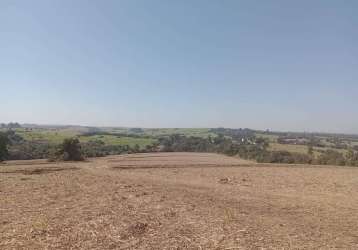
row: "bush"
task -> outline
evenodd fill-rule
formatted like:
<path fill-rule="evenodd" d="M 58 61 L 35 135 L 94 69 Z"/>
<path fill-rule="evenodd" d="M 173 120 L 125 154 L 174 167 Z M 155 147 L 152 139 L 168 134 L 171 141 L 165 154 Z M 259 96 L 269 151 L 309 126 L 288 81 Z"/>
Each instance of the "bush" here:
<path fill-rule="evenodd" d="M 313 161 L 313 157 L 307 154 L 289 152 L 287 151 L 274 151 L 270 152 L 268 151 L 264 151 L 255 159 L 259 162 L 272 163 L 276 163 L 297 164 L 311 164 Z"/>
<path fill-rule="evenodd" d="M 353 166 L 358 166 L 358 152 L 356 151 L 352 148 L 350 148 L 346 154 L 346 165 Z"/>
<path fill-rule="evenodd" d="M 346 164 L 346 160 L 343 154 L 338 152 L 334 150 L 328 150 L 324 152 L 317 158 L 317 162 L 316 163 L 324 165 L 340 165 L 342 166 Z"/>
<path fill-rule="evenodd" d="M 8 145 L 10 142 L 6 133 L 4 133 L 0 132 L 0 161 L 1 161 L 5 160 L 8 156 Z"/>
<path fill-rule="evenodd" d="M 57 154 L 57 155 L 61 156 L 64 161 L 80 161 L 84 160 L 84 158 L 82 154 L 81 149 L 80 141 L 76 138 L 66 138 L 60 146 L 59 150 Z"/>
<path fill-rule="evenodd" d="M 22 160 L 37 159 L 41 159 L 48 158 L 50 153 L 54 151 L 54 145 L 48 144 L 50 143 L 38 142 L 34 142 L 24 141 L 20 143 L 12 144 L 9 148 L 9 154 L 8 158 L 11 160 Z"/>
<path fill-rule="evenodd" d="M 105 149 L 105 144 L 103 141 L 99 140 L 92 140 L 86 143 L 82 143 L 81 146 L 82 152 L 85 157 L 102 157 L 107 155 L 108 153 Z"/>

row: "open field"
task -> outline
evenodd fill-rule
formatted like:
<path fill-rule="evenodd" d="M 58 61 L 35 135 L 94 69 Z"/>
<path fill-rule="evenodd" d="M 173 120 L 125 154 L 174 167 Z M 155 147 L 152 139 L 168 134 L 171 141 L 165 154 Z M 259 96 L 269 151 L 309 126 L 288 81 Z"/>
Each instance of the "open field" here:
<path fill-rule="evenodd" d="M 43 160 L 17 161 L 0 164 L 0 249 L 358 249 L 358 168 L 326 166 L 322 167 L 311 166 L 260 164 L 220 155 L 203 153 L 154 153 L 105 157 L 78 163 L 49 163 Z"/>
<path fill-rule="evenodd" d="M 156 140 L 152 138 L 139 138 L 123 136 L 105 135 L 93 135 L 91 136 L 79 136 L 79 140 L 82 142 L 87 142 L 91 140 L 99 140 L 103 142 L 107 145 L 129 145 L 130 147 L 134 147 L 134 146 L 139 144 L 140 148 L 144 148 L 148 145 L 150 145 L 157 141 Z"/>
<path fill-rule="evenodd" d="M 264 138 L 268 140 L 271 143 L 276 143 L 278 138 L 280 137 L 276 135 L 268 134 L 260 133 L 256 132 L 255 135 L 258 137 Z"/>
<path fill-rule="evenodd" d="M 294 153 L 300 153 L 304 154 L 308 152 L 308 146 L 306 145 L 302 145 L 284 144 L 274 143 L 270 143 L 269 150 L 274 151 L 286 151 Z M 321 154 L 319 151 L 323 150 L 323 151 L 331 149 L 332 150 L 334 150 L 343 154 L 347 154 L 347 150 L 343 149 L 335 149 L 327 147 L 326 148 L 314 147 L 313 146 L 315 156 L 319 156 Z"/>
<path fill-rule="evenodd" d="M 210 136 L 214 137 L 218 135 L 210 131 L 210 128 L 140 128 L 140 131 L 133 131 L 133 128 L 102 128 L 100 129 L 106 132 L 113 133 L 130 134 L 128 135 L 134 134 L 138 135 L 155 137 L 176 134 L 180 134 L 186 136 L 192 136 L 197 137 L 206 138 Z"/>
<path fill-rule="evenodd" d="M 65 138 L 67 138 L 75 136 L 80 133 L 78 130 L 72 129 L 34 129 L 28 130 L 30 129 L 17 128 L 19 129 L 15 129 L 16 133 L 26 140 L 29 141 L 48 141 L 46 142 L 57 144 L 62 143 Z"/>
<path fill-rule="evenodd" d="M 210 132 L 210 129 L 206 128 L 161 128 L 159 129 L 144 129 L 144 133 L 151 136 L 158 136 L 176 134 L 181 134 L 187 136 L 192 136 L 205 138 L 209 136 L 215 137 L 217 135 L 214 133 Z"/>
<path fill-rule="evenodd" d="M 90 140 L 98 140 L 102 141 L 107 145 L 128 145 L 132 147 L 137 144 L 143 148 L 157 141 L 155 137 L 176 134 L 181 134 L 187 136 L 195 136 L 205 138 L 209 136 L 215 137 L 217 135 L 210 132 L 209 129 L 203 128 L 169 128 L 147 129 L 141 129 L 144 131 L 140 133 L 135 133 L 131 131 L 131 128 L 98 128 L 99 131 L 111 133 L 114 134 L 102 135 L 100 134 L 87 136 L 82 134 L 89 132 L 89 129 L 85 127 L 68 127 L 48 128 L 46 127 L 42 128 L 17 128 L 13 130 L 24 139 L 28 141 L 45 141 L 49 143 L 58 144 L 62 143 L 65 138 L 78 137 L 81 142 L 87 142 Z M 134 134 L 139 135 L 139 138 L 131 137 Z M 0 131 L 6 131 L 6 130 L 0 128 Z"/>
<path fill-rule="evenodd" d="M 270 143 L 269 149 L 273 151 L 287 151 L 297 153 L 307 153 L 308 149 L 308 146 L 304 145 L 298 145 L 288 144 Z M 317 149 L 317 147 L 314 147 L 314 149 Z"/>

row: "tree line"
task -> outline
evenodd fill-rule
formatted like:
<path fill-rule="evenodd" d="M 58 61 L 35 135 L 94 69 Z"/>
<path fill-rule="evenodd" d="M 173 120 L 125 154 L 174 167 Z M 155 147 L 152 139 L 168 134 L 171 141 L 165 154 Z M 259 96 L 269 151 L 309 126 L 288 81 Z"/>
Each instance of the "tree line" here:
<path fill-rule="evenodd" d="M 80 142 L 78 138 L 67 138 L 59 145 L 50 143 L 43 141 L 28 141 L 24 139 L 13 130 L 8 130 L 5 132 L 0 132 L 0 161 L 7 160 L 21 160 L 40 159 L 63 160 L 72 159 L 70 160 L 92 157 L 100 157 L 108 155 L 112 155 L 129 153 L 152 152 L 157 146 L 157 144 L 148 145 L 144 148 L 142 148 L 137 144 L 133 146 L 127 145 L 106 145 L 102 140 L 91 140 L 87 142 Z M 78 157 L 78 153 L 70 153 L 75 156 L 68 157 L 68 152 L 76 152 L 71 149 L 75 149 L 80 152 L 81 157 Z"/>
<path fill-rule="evenodd" d="M 228 137 L 226 137 L 222 134 L 220 134 L 216 137 L 201 138 L 199 137 L 187 137 L 180 135 L 172 135 L 163 137 L 159 140 L 162 147 L 161 151 L 174 152 L 209 152 L 220 153 L 232 156 L 237 155 L 244 159 L 254 160 L 261 163 L 276 163 L 299 164 L 335 165 L 339 165 L 358 166 L 358 152 L 352 149 L 349 149 L 346 155 L 334 150 L 327 150 L 323 151 L 317 156 L 314 155 L 311 147 L 308 146 L 307 153 L 303 153 L 284 151 L 269 151 L 268 148 L 269 144 L 267 140 L 260 137 L 251 137 L 250 141 L 241 140 L 235 141 Z"/>
<path fill-rule="evenodd" d="M 0 161 L 8 159 L 13 160 L 24 159 L 22 160 L 45 158 L 52 160 L 83 160 L 88 157 L 98 157 L 118 154 L 152 152 L 160 151 L 165 152 L 209 152 L 225 154 L 231 156 L 237 155 L 244 159 L 254 160 L 263 163 L 313 164 L 332 165 L 341 165 L 358 166 L 358 152 L 352 148 L 349 148 L 346 154 L 333 150 L 321 150 L 318 156 L 314 154 L 312 145 L 308 145 L 307 149 L 307 153 L 299 153 L 284 151 L 270 151 L 268 140 L 260 137 L 256 137 L 248 130 L 237 131 L 227 130 L 222 130 L 216 131 L 217 136 L 210 136 L 206 138 L 176 134 L 158 137 L 156 142 L 143 148 L 138 145 L 131 147 L 128 145 L 106 145 L 103 141 L 97 140 L 93 140 L 82 144 L 77 137 L 65 139 L 60 145 L 54 145 L 42 142 L 30 142 L 25 140 L 10 129 L 6 132 L 0 132 Z"/>

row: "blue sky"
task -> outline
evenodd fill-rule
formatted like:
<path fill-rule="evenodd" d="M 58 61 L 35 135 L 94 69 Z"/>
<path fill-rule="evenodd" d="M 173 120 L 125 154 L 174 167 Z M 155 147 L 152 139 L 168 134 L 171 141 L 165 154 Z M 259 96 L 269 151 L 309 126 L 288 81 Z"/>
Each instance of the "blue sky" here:
<path fill-rule="evenodd" d="M 24 123 L 61 124 L 73 124 L 103 126 L 170 127 L 247 127 L 261 129 L 300 131 L 318 131 L 358 133 L 358 1 L 309 0 L 305 1 L 198 1 L 187 0 L 179 1 L 139 1 L 135 0 L 105 1 L 36 0 L 30 1 L 2 0 L 0 6 L 0 122 L 18 121 Z"/>

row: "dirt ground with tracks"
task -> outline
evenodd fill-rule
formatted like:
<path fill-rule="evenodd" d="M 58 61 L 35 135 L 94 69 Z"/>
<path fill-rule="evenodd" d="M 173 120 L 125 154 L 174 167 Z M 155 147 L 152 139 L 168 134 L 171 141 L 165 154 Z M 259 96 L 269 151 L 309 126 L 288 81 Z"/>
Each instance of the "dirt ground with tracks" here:
<path fill-rule="evenodd" d="M 104 157 L 77 163 L 49 163 L 43 160 L 29 161 L 16 161 L 0 164 L 0 249 L 358 249 L 358 168 L 347 167 L 259 164 L 235 158 L 215 154 L 191 153 L 151 153 Z"/>

